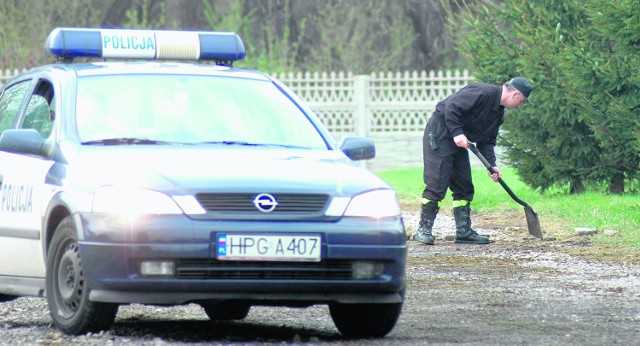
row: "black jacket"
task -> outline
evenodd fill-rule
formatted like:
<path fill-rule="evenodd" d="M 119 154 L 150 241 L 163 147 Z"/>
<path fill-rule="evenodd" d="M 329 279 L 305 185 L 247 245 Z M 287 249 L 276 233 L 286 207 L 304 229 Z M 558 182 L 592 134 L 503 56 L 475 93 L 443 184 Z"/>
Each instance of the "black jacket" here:
<path fill-rule="evenodd" d="M 479 150 L 494 167 L 496 159 L 494 150 L 499 129 L 504 120 L 504 107 L 499 104 L 502 92 L 502 87 L 483 83 L 476 83 L 468 85 L 436 104 L 436 111 L 434 115 L 444 120 L 452 138 L 463 133 L 471 142 L 475 142 Z"/>

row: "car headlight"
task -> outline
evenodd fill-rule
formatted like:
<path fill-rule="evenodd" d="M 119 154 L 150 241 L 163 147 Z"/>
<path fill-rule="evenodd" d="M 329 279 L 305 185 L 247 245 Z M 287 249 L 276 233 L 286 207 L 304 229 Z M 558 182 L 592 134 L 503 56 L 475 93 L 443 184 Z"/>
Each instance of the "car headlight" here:
<path fill-rule="evenodd" d="M 401 215 L 401 209 L 398 201 L 396 191 L 389 189 L 381 189 L 367 192 L 355 196 L 350 199 L 345 197 L 335 197 L 327 210 L 327 215 L 334 216 L 345 216 L 366 217 L 377 218 L 392 217 Z"/>
<path fill-rule="evenodd" d="M 182 214 L 183 212 L 173 199 L 164 193 L 137 187 L 113 186 L 98 188 L 95 192 L 93 200 L 93 212 L 98 212 L 125 215 L 166 214 Z"/>

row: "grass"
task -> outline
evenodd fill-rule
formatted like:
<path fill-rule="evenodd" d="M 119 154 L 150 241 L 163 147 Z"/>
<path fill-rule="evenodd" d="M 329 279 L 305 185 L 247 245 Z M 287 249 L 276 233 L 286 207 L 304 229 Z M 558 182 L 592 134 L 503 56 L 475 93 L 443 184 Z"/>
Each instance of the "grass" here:
<path fill-rule="evenodd" d="M 591 237 L 593 243 L 600 246 L 600 251 L 609 251 L 606 249 L 631 250 L 640 248 L 640 194 L 635 193 L 615 195 L 598 192 L 588 192 L 576 195 L 570 195 L 561 191 L 548 191 L 543 194 L 533 190 L 520 180 L 513 169 L 503 168 L 503 179 L 517 196 L 528 203 L 538 214 L 542 229 L 548 234 L 560 237 L 570 237 L 574 235 L 576 227 L 594 228 L 598 230 L 597 234 Z M 513 211 L 524 211 L 522 206 L 513 201 L 498 183 L 494 183 L 487 175 L 486 170 L 482 168 L 475 168 L 472 173 L 475 187 L 475 196 L 472 209 L 483 214 L 513 214 Z M 422 167 L 414 168 L 389 170 L 376 173 L 397 191 L 403 208 L 419 208 L 422 191 L 424 187 L 422 180 Z M 443 207 L 450 206 L 451 198 L 449 192 L 443 203 Z M 604 234 L 604 230 L 613 230 L 618 234 L 614 236 Z"/>

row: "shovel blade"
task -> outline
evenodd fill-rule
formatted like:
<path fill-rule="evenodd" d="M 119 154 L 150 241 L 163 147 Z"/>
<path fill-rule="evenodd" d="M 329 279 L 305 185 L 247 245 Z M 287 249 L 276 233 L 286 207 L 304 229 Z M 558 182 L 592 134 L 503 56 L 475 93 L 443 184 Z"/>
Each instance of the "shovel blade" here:
<path fill-rule="evenodd" d="M 527 206 L 524 208 L 526 217 L 527 225 L 529 234 L 533 236 L 542 240 L 543 238 L 542 231 L 540 225 L 539 219 L 537 214 L 531 207 Z"/>

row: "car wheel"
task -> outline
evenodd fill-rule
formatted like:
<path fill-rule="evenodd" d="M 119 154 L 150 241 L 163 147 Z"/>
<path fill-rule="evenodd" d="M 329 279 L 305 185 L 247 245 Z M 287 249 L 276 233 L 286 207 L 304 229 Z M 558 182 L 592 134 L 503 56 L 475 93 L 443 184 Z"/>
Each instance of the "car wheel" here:
<path fill-rule="evenodd" d="M 240 320 L 246 318 L 250 310 L 251 305 L 245 303 L 233 302 L 221 302 L 223 303 L 211 304 L 202 304 L 203 309 L 209 318 L 213 321 Z"/>
<path fill-rule="evenodd" d="M 86 284 L 78 245 L 76 227 L 71 217 L 67 217 L 57 228 L 51 242 L 47 258 L 46 293 L 51 317 L 56 327 L 68 334 L 82 334 L 88 332 L 95 332 L 109 329 L 113 323 L 118 309 L 118 304 L 93 302 L 89 301 L 89 289 Z"/>
<path fill-rule="evenodd" d="M 376 338 L 383 337 L 391 331 L 395 325 L 399 317 L 402 307 L 402 303 L 384 304 L 349 304 L 333 303 L 329 305 L 330 314 L 335 325 L 342 335 L 352 338 Z"/>
<path fill-rule="evenodd" d="M 20 296 L 16 296 L 10 295 L 0 294 L 0 302 L 6 302 L 14 300 L 18 298 Z"/>

